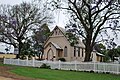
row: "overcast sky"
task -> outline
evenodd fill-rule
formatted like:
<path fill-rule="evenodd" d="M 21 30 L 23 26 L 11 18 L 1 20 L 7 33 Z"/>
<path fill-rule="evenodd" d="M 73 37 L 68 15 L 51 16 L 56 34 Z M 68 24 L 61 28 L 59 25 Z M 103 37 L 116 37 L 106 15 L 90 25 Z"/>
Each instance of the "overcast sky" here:
<path fill-rule="evenodd" d="M 32 0 L 0 0 L 0 4 L 9 4 L 13 5 L 21 3 L 23 1 L 24 1 L 28 2 Z"/>
<path fill-rule="evenodd" d="M 50 27 L 51 31 L 56 25 L 64 28 L 64 27 L 66 23 L 67 18 L 66 17 L 63 13 L 64 12 L 58 11 L 53 13 L 55 17 L 55 21 L 54 24 L 50 25 L 51 29 Z M 34 0 L 0 0 L 0 4 L 8 4 L 12 5 L 19 4 L 25 1 L 26 2 L 30 2 Z"/>
<path fill-rule="evenodd" d="M 65 20 L 68 19 L 64 16 L 66 15 L 63 15 L 63 12 L 59 11 L 54 13 L 55 17 L 55 24 L 52 25 L 55 26 L 57 25 L 64 28 L 65 24 L 66 24 Z M 28 2 L 34 1 L 32 0 L 0 0 L 0 4 L 8 4 L 13 5 L 22 3 L 23 1 Z M 52 26 L 51 25 L 51 27 L 52 27 Z"/>

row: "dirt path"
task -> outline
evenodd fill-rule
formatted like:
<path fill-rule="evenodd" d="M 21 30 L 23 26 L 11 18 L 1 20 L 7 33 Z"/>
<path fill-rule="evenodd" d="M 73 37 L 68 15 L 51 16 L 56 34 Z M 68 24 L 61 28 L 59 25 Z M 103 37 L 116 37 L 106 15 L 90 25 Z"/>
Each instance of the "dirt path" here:
<path fill-rule="evenodd" d="M 15 80 L 11 78 L 8 78 L 0 76 L 0 80 Z"/>

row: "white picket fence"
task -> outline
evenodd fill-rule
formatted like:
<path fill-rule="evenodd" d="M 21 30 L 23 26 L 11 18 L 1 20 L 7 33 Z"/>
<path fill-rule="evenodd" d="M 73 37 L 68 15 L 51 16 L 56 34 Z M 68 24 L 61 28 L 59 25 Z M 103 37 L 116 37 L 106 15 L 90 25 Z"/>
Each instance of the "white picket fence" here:
<path fill-rule="evenodd" d="M 72 70 L 83 71 L 87 71 L 102 72 L 107 72 L 115 74 L 120 74 L 120 64 L 107 63 L 103 63 L 89 62 L 76 62 L 78 61 L 68 62 L 54 61 L 45 61 L 47 60 L 42 61 L 34 60 L 36 59 L 31 60 L 27 60 L 13 59 L 4 59 L 4 64 L 10 64 L 15 65 L 26 66 L 39 67 L 44 63 L 50 66 L 52 70 L 53 69 L 57 69 L 66 70 Z"/>

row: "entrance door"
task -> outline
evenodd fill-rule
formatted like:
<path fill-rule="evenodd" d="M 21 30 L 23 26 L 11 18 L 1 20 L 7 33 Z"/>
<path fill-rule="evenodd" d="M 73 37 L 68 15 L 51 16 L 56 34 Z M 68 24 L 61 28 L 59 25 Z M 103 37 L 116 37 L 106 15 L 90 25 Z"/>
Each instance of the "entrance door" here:
<path fill-rule="evenodd" d="M 47 54 L 47 59 L 49 60 L 53 60 L 53 56 L 54 54 L 52 49 L 49 49 L 49 50 Z"/>

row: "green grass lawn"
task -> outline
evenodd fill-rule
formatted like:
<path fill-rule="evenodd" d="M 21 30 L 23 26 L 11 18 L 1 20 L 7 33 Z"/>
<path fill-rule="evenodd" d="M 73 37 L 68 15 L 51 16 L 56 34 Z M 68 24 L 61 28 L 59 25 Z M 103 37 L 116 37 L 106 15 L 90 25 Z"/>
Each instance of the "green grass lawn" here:
<path fill-rule="evenodd" d="M 22 76 L 34 78 L 38 78 L 48 80 L 120 80 L 120 75 L 105 74 L 95 73 L 81 72 L 67 71 L 57 70 L 43 69 L 38 68 L 24 67 L 18 67 L 10 71 L 12 72 Z"/>

